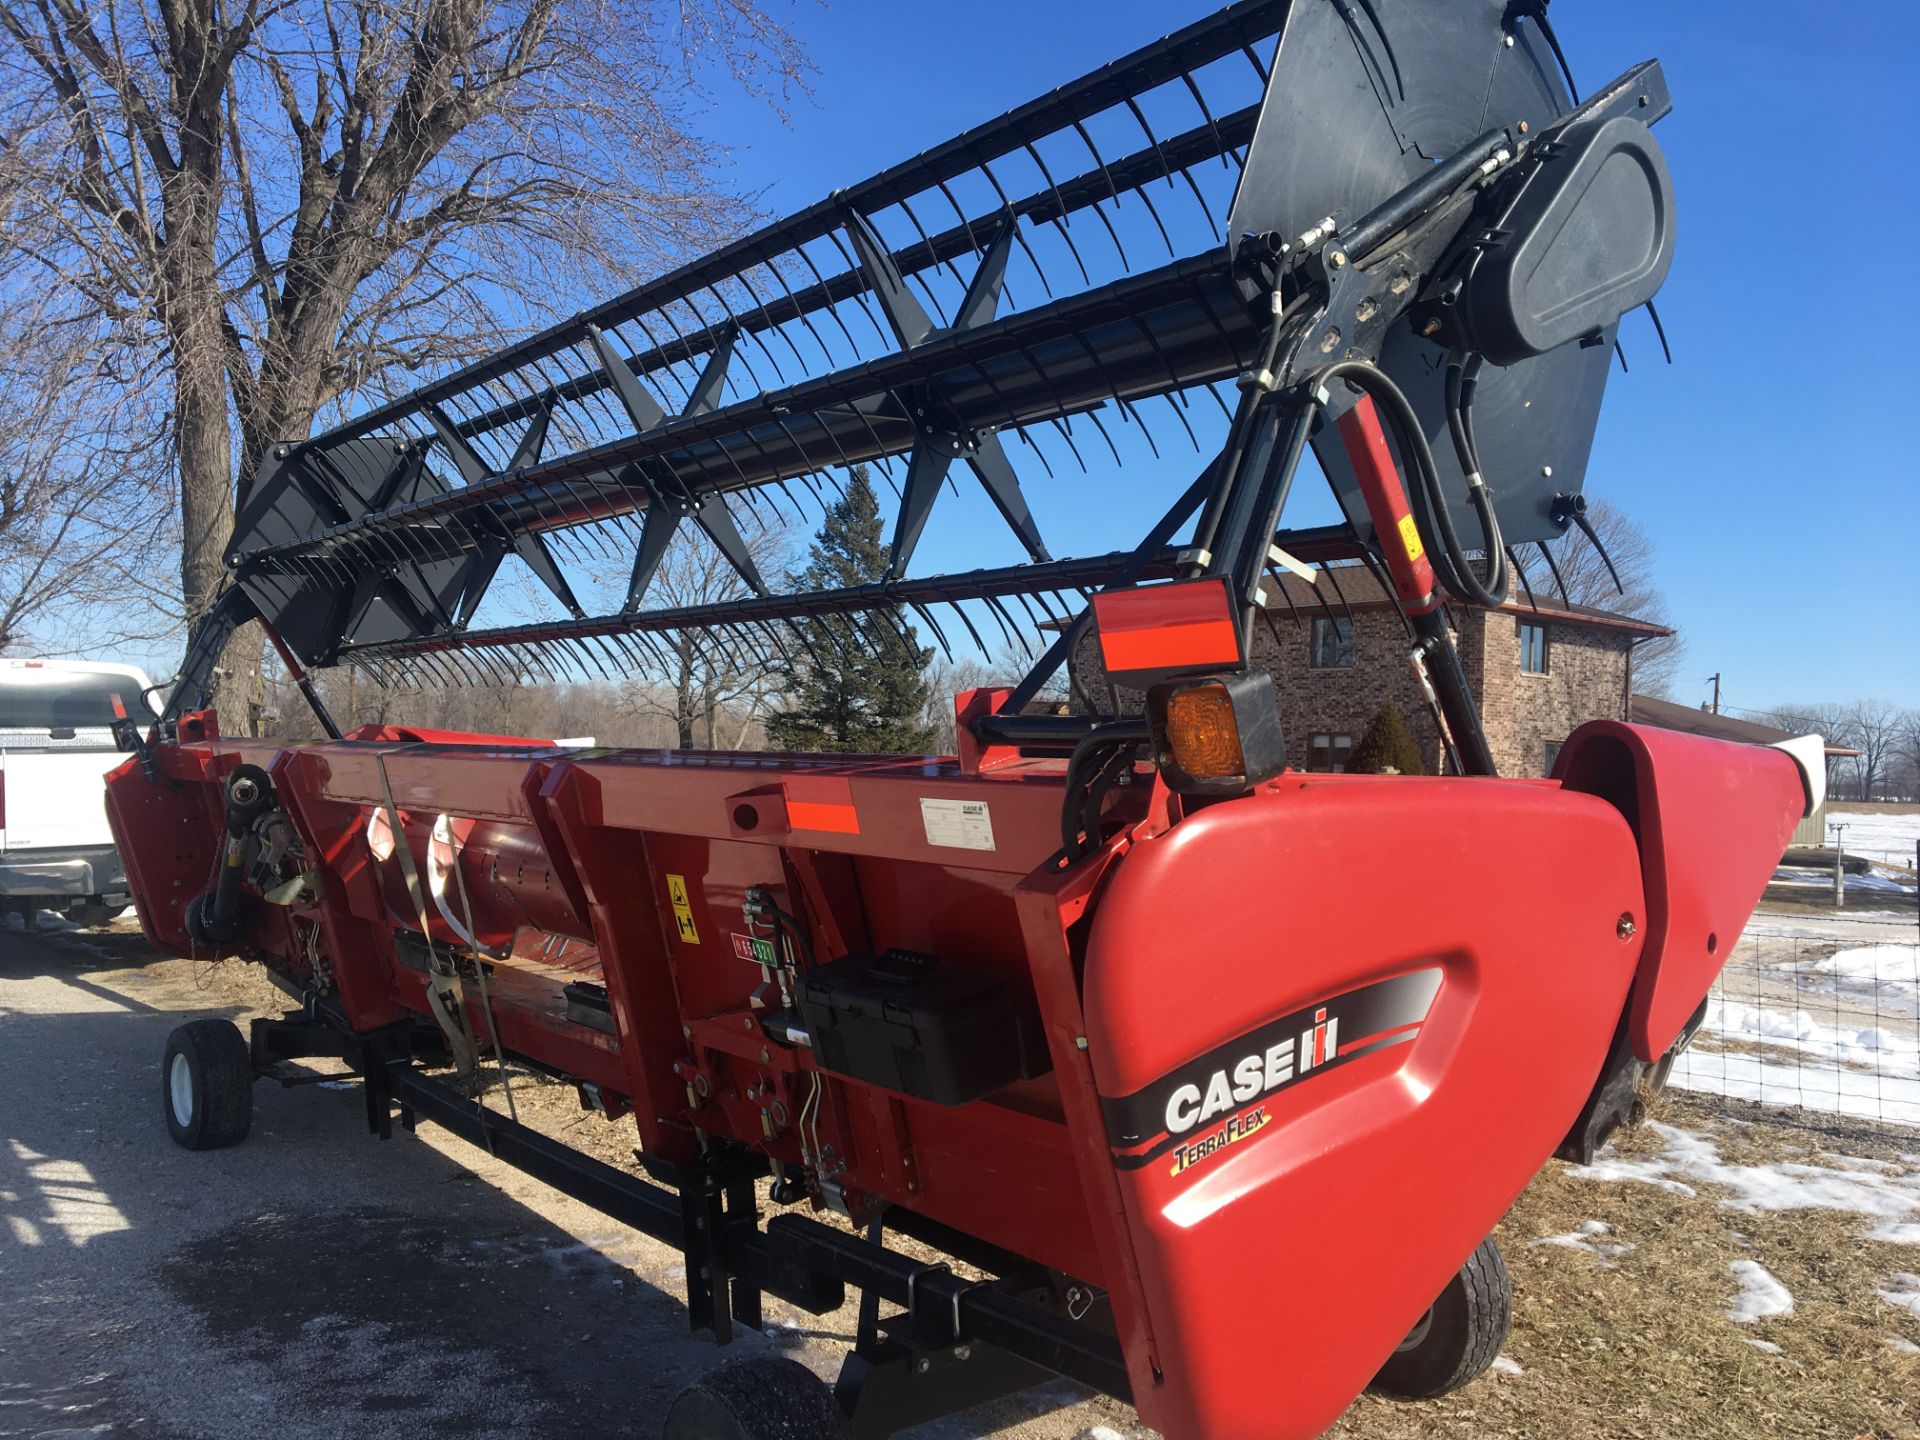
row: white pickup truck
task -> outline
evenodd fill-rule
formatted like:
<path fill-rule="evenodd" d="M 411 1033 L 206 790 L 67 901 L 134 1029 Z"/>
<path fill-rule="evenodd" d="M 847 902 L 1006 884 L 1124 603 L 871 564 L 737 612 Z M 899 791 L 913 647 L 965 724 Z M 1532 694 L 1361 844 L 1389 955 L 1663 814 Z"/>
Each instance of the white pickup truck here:
<path fill-rule="evenodd" d="M 104 925 L 127 908 L 131 898 L 105 813 L 103 776 L 126 758 L 118 751 L 110 728 L 117 719 L 136 717 L 144 724 L 152 716 L 147 675 L 131 666 L 62 660 L 0 659 L 0 913 L 54 910 L 83 925 Z"/>

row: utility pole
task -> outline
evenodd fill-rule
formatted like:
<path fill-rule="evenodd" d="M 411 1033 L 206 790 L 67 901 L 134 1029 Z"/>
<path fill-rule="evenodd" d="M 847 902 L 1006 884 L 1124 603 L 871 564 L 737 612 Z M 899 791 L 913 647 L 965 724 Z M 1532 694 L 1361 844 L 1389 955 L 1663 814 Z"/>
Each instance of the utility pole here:
<path fill-rule="evenodd" d="M 1720 714 L 1720 696 L 1721 674 L 1717 671 L 1709 680 L 1713 687 L 1712 713 L 1716 715 Z"/>

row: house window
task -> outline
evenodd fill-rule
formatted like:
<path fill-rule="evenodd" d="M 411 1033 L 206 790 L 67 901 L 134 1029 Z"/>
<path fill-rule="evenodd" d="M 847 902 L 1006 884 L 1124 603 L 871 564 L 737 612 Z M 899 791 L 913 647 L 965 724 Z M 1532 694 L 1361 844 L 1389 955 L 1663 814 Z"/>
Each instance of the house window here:
<path fill-rule="evenodd" d="M 1519 658 L 1520 668 L 1523 673 L 1536 674 L 1548 674 L 1548 644 L 1546 627 L 1541 624 L 1522 622 L 1518 624 Z"/>
<path fill-rule="evenodd" d="M 1350 618 L 1320 616 L 1313 619 L 1311 632 L 1312 650 L 1311 665 L 1315 668 L 1344 668 L 1353 666 L 1353 624 Z"/>
<path fill-rule="evenodd" d="M 1563 741 L 1553 740 L 1544 742 L 1544 773 L 1548 775 L 1552 774 L 1562 748 Z"/>
<path fill-rule="evenodd" d="M 1339 773 L 1346 771 L 1353 741 L 1350 733 L 1319 732 L 1312 735 L 1308 768 L 1313 771 Z"/>

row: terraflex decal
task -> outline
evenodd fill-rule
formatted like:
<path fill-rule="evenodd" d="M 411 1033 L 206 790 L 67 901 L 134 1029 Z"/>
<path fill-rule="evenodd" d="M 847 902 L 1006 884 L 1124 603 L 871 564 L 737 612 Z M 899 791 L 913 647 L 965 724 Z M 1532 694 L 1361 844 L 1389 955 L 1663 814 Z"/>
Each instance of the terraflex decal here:
<path fill-rule="evenodd" d="M 1116 1168 L 1137 1169 L 1166 1157 L 1169 1173 L 1178 1176 L 1260 1132 L 1271 1122 L 1268 1101 L 1281 1092 L 1365 1055 L 1410 1042 L 1417 1036 L 1441 984 L 1441 969 L 1434 967 L 1365 986 L 1310 1006 L 1228 1042 L 1130 1095 L 1102 1101 Z"/>

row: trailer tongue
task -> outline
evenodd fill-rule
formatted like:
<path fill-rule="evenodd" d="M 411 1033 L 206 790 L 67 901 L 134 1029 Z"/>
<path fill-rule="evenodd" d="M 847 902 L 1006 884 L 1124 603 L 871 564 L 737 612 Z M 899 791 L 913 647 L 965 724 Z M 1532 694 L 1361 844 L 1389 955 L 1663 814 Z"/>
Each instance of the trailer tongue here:
<path fill-rule="evenodd" d="M 363 1079 L 370 1128 L 435 1122 L 686 1253 L 691 1322 L 723 1344 L 772 1297 L 820 1314 L 863 1292 L 857 1340 L 832 1398 L 803 1370 L 762 1359 L 722 1367 L 675 1403 L 669 1436 L 881 1435 L 1058 1374 L 1126 1399 L 1173 1440 L 1317 1435 L 1369 1384 L 1409 1397 L 1444 1393 L 1483 1371 L 1506 1333 L 1507 1282 L 1488 1232 L 1550 1155 L 1587 1156 L 1655 1090 L 1820 778 L 1820 760 L 1598 721 L 1572 735 L 1549 782 L 1497 779 L 1448 608 L 1502 603 L 1525 548 L 1583 525 L 1585 466 L 1621 316 L 1653 299 L 1673 253 L 1673 195 L 1650 125 L 1670 108 L 1657 62 L 1574 102 L 1543 6 L 1488 0 L 1247 0 L 601 306 L 309 440 L 288 438 L 250 485 L 228 556 L 232 585 L 196 636 L 167 714 L 110 782 L 110 810 L 149 940 L 174 954 L 234 951 L 265 964 L 300 1007 L 243 1037 L 223 1020 L 182 1026 L 164 1059 L 166 1123 L 195 1150 L 245 1136 L 251 1080 L 305 1056 L 343 1056 Z M 960 697 L 958 756 L 918 758 L 565 749 L 513 738 L 336 724 L 307 688 L 329 739 L 304 745 L 224 737 L 204 697 L 224 640 L 259 619 L 295 674 L 336 665 L 433 686 L 656 674 L 681 654 L 737 667 L 931 643 L 959 652 L 1025 646 L 1027 678 Z M 1396 599 L 1454 771 L 1440 778 L 1302 775 L 1288 767 L 1271 677 L 1246 661 L 1274 573 L 1360 564 Z M 783 594 L 743 537 L 806 512 L 863 464 L 899 491 L 886 580 Z M 1042 533 L 1025 486 L 1154 456 L 1177 439 L 1197 451 L 1131 550 L 1078 555 Z M 608 1167 L 531 1130 L 476 1084 L 509 1060 L 575 1081 L 585 1103 L 637 1128 L 646 1178 Z M 929 576 L 913 567 L 936 509 L 983 500 L 1006 526 L 1006 563 Z M 648 604 L 662 560 L 696 533 L 739 573 L 739 598 L 666 608 Z M 1283 512 L 1311 446 L 1344 519 L 1288 529 Z M 1035 713 L 1034 697 L 1072 665 L 1073 713 Z M 514 573 L 549 606 L 532 620 L 505 602 Z"/>

